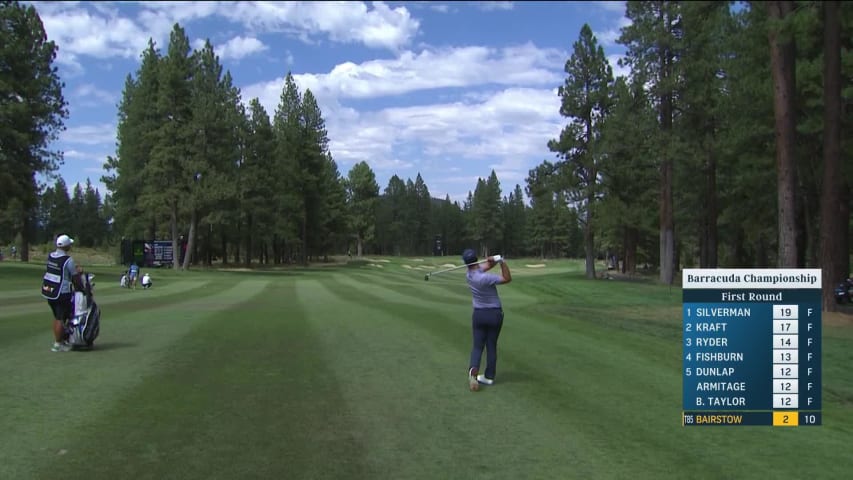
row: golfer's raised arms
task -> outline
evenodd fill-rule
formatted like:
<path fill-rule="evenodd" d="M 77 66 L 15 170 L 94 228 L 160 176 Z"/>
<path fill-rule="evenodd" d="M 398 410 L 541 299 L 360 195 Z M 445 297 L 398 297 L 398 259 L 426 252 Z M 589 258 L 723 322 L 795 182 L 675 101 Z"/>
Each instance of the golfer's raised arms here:
<path fill-rule="evenodd" d="M 511 282 L 512 278 L 509 268 L 505 262 L 501 255 L 495 255 L 490 257 L 489 257 L 485 266 L 481 267 L 482 271 L 487 271 L 494 267 L 497 263 L 501 265 L 501 270 L 500 281 L 497 282 L 497 284 L 505 284 Z"/>

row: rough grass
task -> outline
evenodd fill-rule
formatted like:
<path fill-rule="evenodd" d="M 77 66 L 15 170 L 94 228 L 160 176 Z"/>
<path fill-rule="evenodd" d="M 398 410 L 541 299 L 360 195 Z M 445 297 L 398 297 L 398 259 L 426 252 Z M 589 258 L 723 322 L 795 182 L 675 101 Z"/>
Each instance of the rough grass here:
<path fill-rule="evenodd" d="M 524 268 L 537 259 L 509 260 L 515 280 L 501 289 L 506 311 L 496 386 L 469 393 L 464 375 L 470 346 L 470 296 L 460 270 L 437 275 L 425 283 L 423 267 L 436 271 L 454 260 L 373 258 L 344 265 L 259 271 L 154 272 L 155 289 L 130 291 L 118 288 L 119 268 L 88 264 L 97 276 L 96 297 L 103 310 L 102 332 L 93 352 L 51 353 L 49 308 L 37 294 L 41 265 L 0 262 L 0 478 L 136 479 L 331 478 L 374 479 L 435 478 L 846 478 L 853 469 L 853 375 L 853 327 L 830 322 L 824 325 L 823 354 L 824 426 L 792 429 L 765 427 L 681 427 L 681 290 L 643 281 L 585 281 L 581 263 L 548 261 L 545 268 Z"/>

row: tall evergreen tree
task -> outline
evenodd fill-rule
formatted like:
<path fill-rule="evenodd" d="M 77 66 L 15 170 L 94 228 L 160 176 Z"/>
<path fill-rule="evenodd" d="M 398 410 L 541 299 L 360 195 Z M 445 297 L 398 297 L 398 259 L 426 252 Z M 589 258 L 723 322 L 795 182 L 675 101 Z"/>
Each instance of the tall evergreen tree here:
<path fill-rule="evenodd" d="M 21 261 L 29 261 L 29 248 L 38 201 L 39 186 L 36 181 L 36 174 L 49 174 L 55 171 L 62 162 L 61 153 L 51 149 L 52 143 L 64 128 L 64 121 L 68 116 L 67 104 L 62 93 L 64 86 L 53 63 L 56 57 L 57 47 L 53 41 L 48 41 L 42 22 L 34 6 L 13 1 L 0 2 L 0 100 L 0 118 L 3 122 L 0 131 L 0 216 L 0 232 L 19 231 L 21 235 Z"/>
<path fill-rule="evenodd" d="M 162 60 L 158 69 L 159 87 L 157 94 L 156 110 L 162 117 L 160 126 L 151 132 L 153 142 L 149 161 L 145 164 L 143 176 L 143 189 L 140 200 L 144 208 L 159 210 L 168 212 L 174 252 L 179 252 L 179 223 L 182 217 L 182 209 L 189 197 L 189 191 L 202 177 L 195 171 L 187 166 L 191 154 L 190 146 L 198 136 L 198 131 L 193 127 L 191 82 L 195 67 L 190 51 L 189 41 L 183 28 L 176 23 L 171 33 L 167 54 Z M 191 243 L 195 232 L 191 231 L 187 237 L 185 264 L 191 258 L 194 249 Z M 180 266 L 175 260 L 174 268 L 179 270 Z"/>
<path fill-rule="evenodd" d="M 651 2 L 631 1 L 627 3 L 626 15 L 632 23 L 624 28 L 618 41 L 627 47 L 626 64 L 630 66 L 632 74 L 648 81 L 657 105 L 660 134 L 659 152 L 660 178 L 659 224 L 660 270 L 660 281 L 671 285 L 674 278 L 676 251 L 673 195 L 674 157 L 672 131 L 677 78 L 673 73 L 676 56 L 677 39 L 681 37 L 680 2 L 660 1 Z"/>
<path fill-rule="evenodd" d="M 601 47 L 588 24 L 583 24 L 578 41 L 574 43 L 572 55 L 565 64 L 566 80 L 558 91 L 562 101 L 560 111 L 561 115 L 570 119 L 570 123 L 561 133 L 559 139 L 548 141 L 549 150 L 558 153 L 562 161 L 557 164 L 557 171 L 565 178 L 560 181 L 570 193 L 570 199 L 581 205 L 585 213 L 584 225 L 586 257 L 586 278 L 595 278 L 594 204 L 598 193 L 597 185 L 601 160 L 600 143 L 602 121 L 610 108 L 613 79 L 612 70 Z"/>
<path fill-rule="evenodd" d="M 356 257 L 361 257 L 364 252 L 364 245 L 374 240 L 376 225 L 376 211 L 379 195 L 379 186 L 376 181 L 375 174 L 366 162 L 362 161 L 354 165 L 348 174 L 346 185 L 347 189 L 347 198 L 349 214 L 349 227 L 356 241 Z"/>
<path fill-rule="evenodd" d="M 275 202 L 278 212 L 275 229 L 271 243 L 276 264 L 285 256 L 285 245 L 291 254 L 295 245 L 299 241 L 304 256 L 305 245 L 301 241 L 306 210 L 305 201 L 302 189 L 309 187 L 303 183 L 304 175 L 299 158 L 301 149 L 300 144 L 303 138 L 302 129 L 302 97 L 292 75 L 288 73 L 286 77 L 279 103 L 275 113 L 273 125 L 276 143 L 274 178 L 278 186 L 275 197 Z M 303 256 L 303 260 L 308 258 Z"/>
<path fill-rule="evenodd" d="M 160 72 L 161 56 L 151 39 L 141 56 L 141 63 L 135 78 L 130 74 L 126 78 L 122 98 L 118 106 L 117 143 L 116 157 L 107 157 L 104 169 L 107 173 L 101 179 L 111 193 L 116 211 L 116 227 L 121 236 L 136 237 L 147 230 L 149 238 L 154 239 L 158 234 L 157 222 L 160 218 L 169 218 L 156 208 L 147 208 L 140 200 L 146 183 L 145 168 L 150 159 L 156 140 L 155 133 L 162 124 L 165 116 L 158 110 L 158 101 L 160 86 Z"/>
<path fill-rule="evenodd" d="M 845 198 L 846 179 L 841 167 L 842 91 L 841 49 L 841 9 L 840 2 L 834 1 L 823 2 L 824 52 L 824 67 L 823 98 L 824 102 L 823 155 L 823 185 L 821 201 L 821 236 L 820 249 L 821 253 L 822 283 L 826 286 L 833 286 L 840 278 L 846 278 L 849 273 L 849 244 L 845 241 L 847 237 L 844 231 L 849 227 L 849 200 Z M 831 288 L 824 288 L 822 306 L 825 311 L 832 311 L 838 309 Z"/>
<path fill-rule="evenodd" d="M 264 243 L 271 243 L 276 224 L 275 213 L 278 211 L 276 193 L 279 189 L 276 184 L 277 175 L 275 166 L 276 140 L 269 116 L 258 99 L 254 98 L 250 101 L 249 111 L 250 115 L 246 143 L 246 150 L 240 166 L 241 192 L 241 204 L 246 228 L 245 243 L 245 264 L 250 265 L 254 252 L 260 252 L 259 246 Z"/>
<path fill-rule="evenodd" d="M 795 106 L 796 80 L 795 76 L 796 68 L 795 43 L 791 31 L 791 22 L 794 5 L 794 1 L 769 1 L 765 3 L 769 17 L 774 21 L 769 32 L 771 65 L 774 87 L 774 102 L 776 141 L 777 203 L 779 248 L 778 267 L 798 267 L 797 248 L 796 190 L 797 186 L 795 147 L 796 141 L 796 115 Z"/>

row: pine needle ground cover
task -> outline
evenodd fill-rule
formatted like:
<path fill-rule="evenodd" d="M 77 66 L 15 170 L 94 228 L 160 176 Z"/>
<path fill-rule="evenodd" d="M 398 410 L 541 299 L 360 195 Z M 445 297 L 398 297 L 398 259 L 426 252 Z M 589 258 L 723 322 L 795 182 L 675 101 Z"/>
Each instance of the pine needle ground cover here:
<path fill-rule="evenodd" d="M 470 298 L 461 269 L 424 280 L 424 274 L 449 262 L 427 259 L 376 259 L 331 267 L 245 272 L 152 270 L 155 286 L 151 291 L 120 289 L 118 267 L 95 267 L 96 298 L 102 309 L 101 333 L 92 352 L 51 353 L 50 310 L 38 294 L 42 266 L 3 262 L 0 271 L 0 478 L 130 479 L 339 478 L 846 478 L 853 469 L 853 329 L 847 325 L 825 325 L 823 343 L 824 426 L 811 428 L 735 427 L 681 427 L 681 290 L 637 281 L 586 281 L 578 263 L 511 260 L 514 282 L 500 289 L 506 310 L 496 385 L 469 393 L 465 373 L 470 346 Z"/>

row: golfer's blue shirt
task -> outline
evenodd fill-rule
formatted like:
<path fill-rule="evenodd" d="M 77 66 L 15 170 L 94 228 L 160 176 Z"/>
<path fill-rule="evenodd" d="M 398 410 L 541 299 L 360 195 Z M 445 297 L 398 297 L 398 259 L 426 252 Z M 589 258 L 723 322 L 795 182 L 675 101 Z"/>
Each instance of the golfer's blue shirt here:
<path fill-rule="evenodd" d="M 484 308 L 501 308 L 501 302 L 498 295 L 497 288 L 497 284 L 501 281 L 502 277 L 497 275 L 485 272 L 478 268 L 467 270 L 466 278 L 473 297 L 473 308 L 477 309 Z"/>

